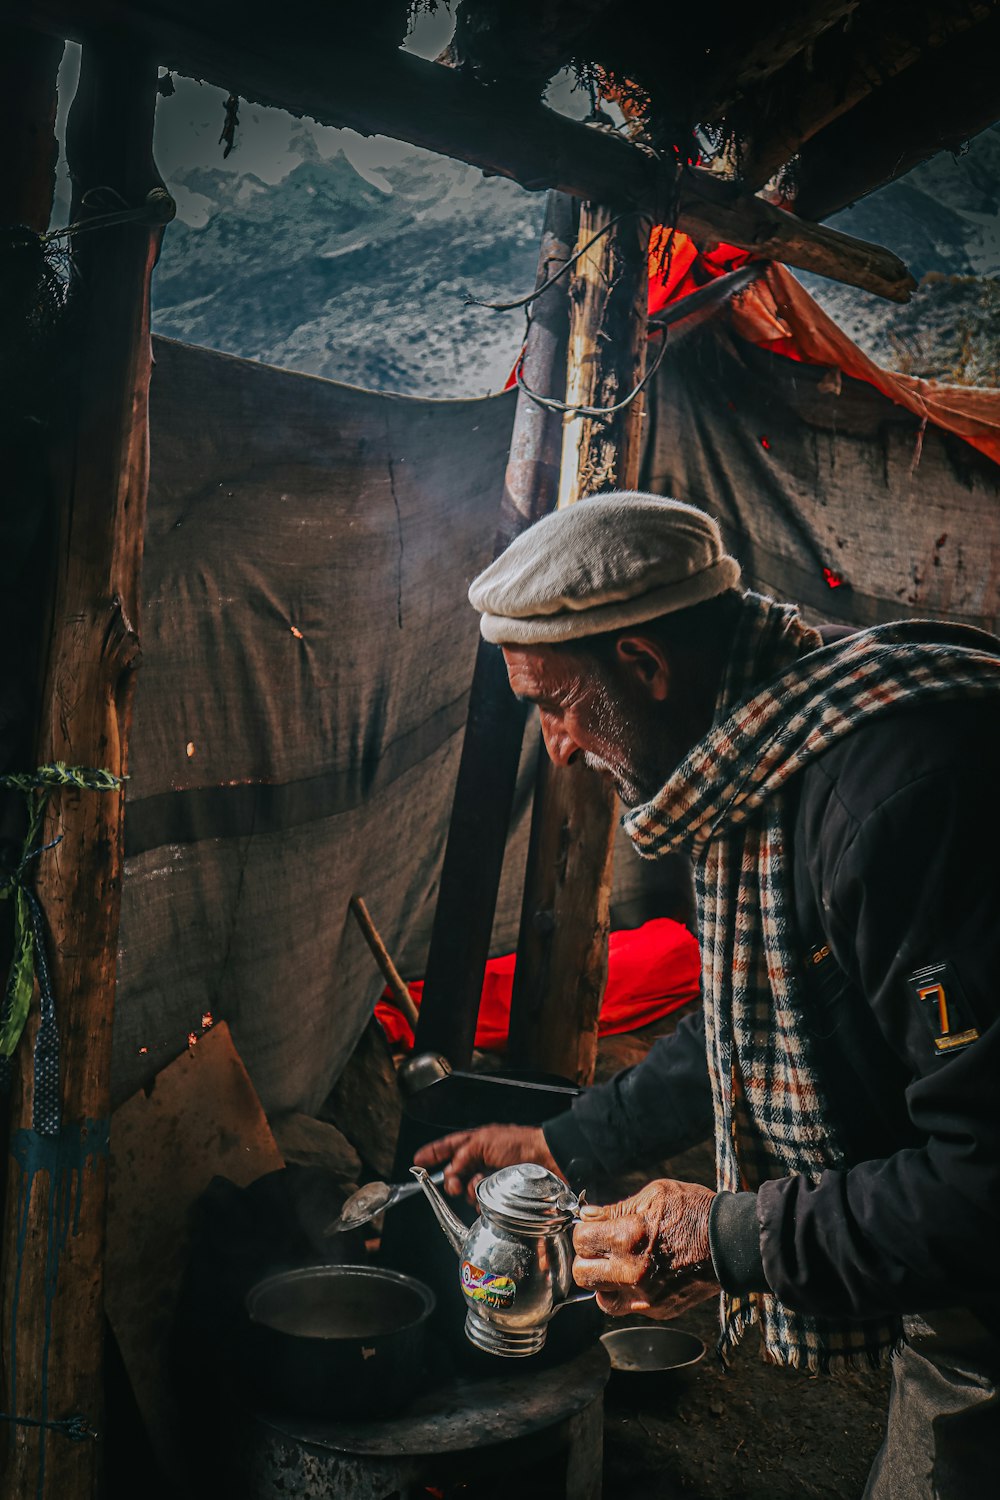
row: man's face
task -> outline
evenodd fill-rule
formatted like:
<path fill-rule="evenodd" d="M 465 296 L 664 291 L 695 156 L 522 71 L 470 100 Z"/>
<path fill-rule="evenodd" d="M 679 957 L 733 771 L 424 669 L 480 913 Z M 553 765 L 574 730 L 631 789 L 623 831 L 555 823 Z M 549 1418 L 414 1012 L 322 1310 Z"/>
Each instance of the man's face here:
<path fill-rule="evenodd" d="M 650 653 L 639 664 L 626 658 L 606 664 L 570 651 L 541 646 L 530 649 L 503 647 L 511 688 L 518 697 L 538 705 L 545 746 L 553 763 L 564 766 L 582 757 L 588 766 L 610 778 L 625 806 L 634 807 L 655 796 L 687 751 L 675 741 L 666 707 L 669 684 L 666 662 Z"/>

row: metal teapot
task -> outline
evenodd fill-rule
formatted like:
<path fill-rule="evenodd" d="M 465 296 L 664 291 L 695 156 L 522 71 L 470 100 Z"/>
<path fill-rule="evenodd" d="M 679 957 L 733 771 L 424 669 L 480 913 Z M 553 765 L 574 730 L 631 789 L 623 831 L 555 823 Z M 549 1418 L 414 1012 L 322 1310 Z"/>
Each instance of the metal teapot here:
<path fill-rule="evenodd" d="M 481 1214 L 471 1229 L 458 1218 L 423 1168 L 411 1167 L 460 1262 L 460 1281 L 467 1305 L 465 1332 L 472 1345 L 494 1354 L 513 1357 L 532 1355 L 544 1346 L 549 1321 L 560 1307 L 594 1297 L 592 1292 L 574 1292 L 572 1232 L 580 1202 L 563 1181 L 537 1163 L 504 1167 L 483 1180 L 475 1190 Z"/>

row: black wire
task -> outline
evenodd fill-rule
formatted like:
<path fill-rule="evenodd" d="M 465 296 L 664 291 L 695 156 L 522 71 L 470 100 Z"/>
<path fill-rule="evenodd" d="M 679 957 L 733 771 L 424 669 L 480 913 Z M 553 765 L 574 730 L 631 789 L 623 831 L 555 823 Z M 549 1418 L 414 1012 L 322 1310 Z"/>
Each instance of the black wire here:
<path fill-rule="evenodd" d="M 522 362 L 519 358 L 515 373 L 516 386 L 530 399 L 542 408 L 560 413 L 599 419 L 607 418 L 625 409 L 634 401 L 657 372 L 665 355 L 668 341 L 665 328 L 661 327 L 663 341 L 655 359 L 641 379 L 627 397 L 609 407 L 576 406 L 554 398 L 544 397 L 531 390 L 524 381 L 522 373 Z"/>
<path fill-rule="evenodd" d="M 554 273 L 532 292 L 518 299 L 507 302 L 489 302 L 468 295 L 465 300 L 466 305 L 474 305 L 493 310 L 502 311 L 515 310 L 521 307 L 527 307 L 564 276 L 589 249 L 605 234 L 627 217 L 640 213 L 642 210 L 628 210 L 614 217 L 604 226 L 582 247 L 577 251 Z"/>
<path fill-rule="evenodd" d="M 650 319 L 648 325 L 650 332 L 662 332 L 663 339 L 656 357 L 632 392 L 621 401 L 610 407 L 575 406 L 554 398 L 544 397 L 531 390 L 523 379 L 522 368 L 523 355 L 518 361 L 515 371 L 515 384 L 534 402 L 545 409 L 572 415 L 600 419 L 616 414 L 629 406 L 656 374 L 665 356 L 668 341 L 667 332 L 671 325 L 684 321 L 705 307 L 723 302 L 746 286 L 765 270 L 766 261 L 750 263 L 717 279 L 684 298 L 659 319 Z"/>

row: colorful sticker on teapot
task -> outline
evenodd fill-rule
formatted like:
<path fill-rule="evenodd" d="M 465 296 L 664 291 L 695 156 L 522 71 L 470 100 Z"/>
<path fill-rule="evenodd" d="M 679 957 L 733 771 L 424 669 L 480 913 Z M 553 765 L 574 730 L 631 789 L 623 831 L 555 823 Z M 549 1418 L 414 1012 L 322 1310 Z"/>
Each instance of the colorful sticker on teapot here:
<path fill-rule="evenodd" d="M 464 1293 L 473 1301 L 495 1309 L 504 1309 L 512 1305 L 516 1292 L 516 1284 L 513 1279 L 505 1275 L 491 1274 L 477 1267 L 468 1261 L 464 1261 L 461 1270 L 461 1280 Z"/>

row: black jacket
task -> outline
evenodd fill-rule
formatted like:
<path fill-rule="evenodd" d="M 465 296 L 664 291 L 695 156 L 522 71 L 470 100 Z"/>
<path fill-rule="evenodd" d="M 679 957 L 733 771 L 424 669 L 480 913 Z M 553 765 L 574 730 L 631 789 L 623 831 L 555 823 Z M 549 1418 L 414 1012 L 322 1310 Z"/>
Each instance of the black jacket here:
<path fill-rule="evenodd" d="M 794 785 L 792 868 L 807 1021 L 816 1039 L 819 1070 L 850 1166 L 825 1172 L 814 1186 L 800 1175 L 766 1183 L 757 1194 L 718 1195 L 712 1213 L 712 1250 L 720 1280 L 732 1292 L 771 1288 L 788 1306 L 819 1315 L 856 1317 L 973 1303 L 996 1328 L 1000 1306 L 997 1278 L 1000 1211 L 1000 704 L 967 700 L 901 709 L 869 721 L 805 769 Z M 642 1063 L 580 1097 L 571 1112 L 544 1127 L 552 1154 L 574 1181 L 675 1153 L 712 1135 L 711 1097 L 700 1012 L 656 1043 Z"/>

